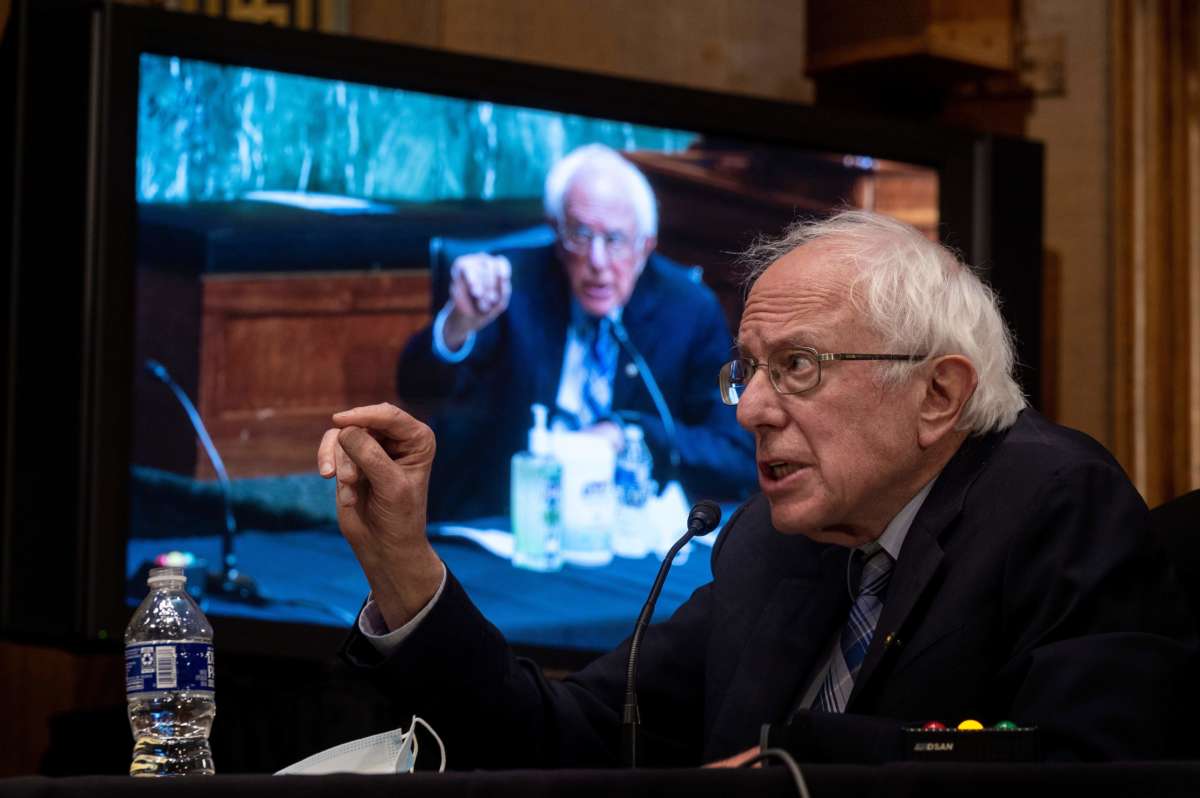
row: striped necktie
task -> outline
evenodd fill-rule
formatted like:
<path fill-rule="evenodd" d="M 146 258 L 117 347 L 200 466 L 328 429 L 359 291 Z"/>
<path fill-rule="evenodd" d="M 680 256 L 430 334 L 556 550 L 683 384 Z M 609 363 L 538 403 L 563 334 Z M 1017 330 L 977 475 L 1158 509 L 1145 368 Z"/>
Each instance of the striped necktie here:
<path fill-rule="evenodd" d="M 814 710 L 830 712 L 844 712 L 856 678 L 864 660 L 883 607 L 883 600 L 893 568 L 893 558 L 876 542 L 852 553 L 852 565 L 857 564 L 862 568 L 859 590 L 850 610 L 848 621 L 841 632 L 839 644 L 832 657 L 825 679 L 813 705 Z"/>
<path fill-rule="evenodd" d="M 585 425 L 594 423 L 610 415 L 612 399 L 612 384 L 616 369 L 617 355 L 617 343 L 611 331 L 611 322 L 606 316 L 598 319 L 589 318 L 586 327 L 587 334 L 584 338 L 586 345 L 584 360 L 584 378 L 582 388 L 582 396 L 584 412 L 581 421 Z"/>

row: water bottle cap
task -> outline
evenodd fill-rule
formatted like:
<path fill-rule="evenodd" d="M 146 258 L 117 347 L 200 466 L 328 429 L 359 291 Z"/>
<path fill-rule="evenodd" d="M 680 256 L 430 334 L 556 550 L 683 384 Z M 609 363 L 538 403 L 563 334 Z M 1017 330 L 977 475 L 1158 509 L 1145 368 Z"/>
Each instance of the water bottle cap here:
<path fill-rule="evenodd" d="M 147 584 L 152 587 L 165 582 L 177 582 L 181 584 L 186 584 L 187 579 L 183 569 L 178 567 L 158 567 L 150 569 L 149 576 L 147 580 Z"/>

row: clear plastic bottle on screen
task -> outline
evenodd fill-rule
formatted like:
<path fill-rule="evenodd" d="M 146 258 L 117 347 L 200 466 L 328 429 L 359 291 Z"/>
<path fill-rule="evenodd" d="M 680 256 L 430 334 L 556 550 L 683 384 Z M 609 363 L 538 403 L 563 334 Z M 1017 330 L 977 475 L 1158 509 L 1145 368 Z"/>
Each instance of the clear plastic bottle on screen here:
<path fill-rule="evenodd" d="M 528 450 L 514 455 L 511 461 L 511 521 L 514 538 L 513 566 L 538 571 L 557 571 L 563 567 L 560 499 L 562 487 L 562 467 L 552 454 L 550 437 L 547 425 L 547 406 L 535 403 L 531 408 L 534 420 L 528 436 Z"/>
<path fill-rule="evenodd" d="M 197 604 L 185 590 L 186 578 L 181 568 L 152 568 L 148 579 L 149 593 L 137 609 L 125 632 L 126 687 L 129 719 L 135 743 L 130 771 L 131 776 L 213 775 L 214 765 L 208 738 L 215 714 L 214 665 L 211 626 Z"/>
<path fill-rule="evenodd" d="M 617 523 L 613 537 L 612 546 L 615 554 L 622 557 L 639 558 L 646 556 L 651 548 L 654 536 L 652 521 L 643 510 L 648 500 L 656 491 L 656 485 L 652 478 L 653 459 L 644 439 L 644 432 L 640 427 L 631 424 L 624 427 L 624 445 L 616 461 L 614 481 L 618 496 Z"/>

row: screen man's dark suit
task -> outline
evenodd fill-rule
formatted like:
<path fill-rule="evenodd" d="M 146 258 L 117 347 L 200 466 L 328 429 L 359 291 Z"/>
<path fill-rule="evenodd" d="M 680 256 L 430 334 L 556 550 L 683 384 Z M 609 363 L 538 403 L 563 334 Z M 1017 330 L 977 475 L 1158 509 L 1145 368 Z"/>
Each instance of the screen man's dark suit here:
<path fill-rule="evenodd" d="M 1114 460 L 1095 442 L 1026 410 L 1007 432 L 968 439 L 944 469 L 914 521 L 897 561 L 878 627 L 844 715 L 800 711 L 787 723 L 808 678 L 820 665 L 849 608 L 845 569 L 849 550 L 774 531 L 762 496 L 747 501 L 722 532 L 712 554 L 714 580 L 700 589 L 666 622 L 652 627 L 644 639 L 638 685 L 648 764 L 696 764 L 733 754 L 759 743 L 762 723 L 774 723 L 773 736 L 807 760 L 877 761 L 895 757 L 903 722 L 1007 719 L 1041 728 L 1043 748 L 1050 758 L 1112 759 L 1166 756 L 1175 750 L 1167 722 L 1179 708 L 1185 672 L 1196 643 L 1164 564 L 1149 547 L 1146 507 Z M 534 664 L 511 657 L 499 632 L 483 619 L 451 576 L 440 602 L 390 660 L 382 662 L 367 640 L 353 633 L 343 653 L 395 699 L 402 713 L 419 712 L 443 735 L 453 767 L 581 766 L 616 764 L 627 644 L 562 682 L 545 681 Z"/>
<path fill-rule="evenodd" d="M 527 447 L 527 432 L 532 423 L 530 405 L 536 402 L 555 408 L 570 315 L 570 289 L 552 246 L 503 252 L 512 263 L 512 294 L 507 310 L 478 334 L 471 354 L 460 364 L 446 364 L 433 353 L 431 327 L 420 332 L 407 344 L 398 368 L 398 392 L 402 403 L 430 419 L 439 442 L 431 480 L 430 519 L 460 519 L 507 512 L 511 456 Z M 731 356 L 732 338 L 714 293 L 692 280 L 684 268 L 652 253 L 621 316 L 630 339 L 646 361 L 676 419 L 681 481 L 689 494 L 739 499 L 749 494 L 756 481 L 752 439 L 737 425 L 734 410 L 722 404 L 715 389 L 717 371 Z M 612 392 L 613 413 L 642 426 L 661 482 L 668 473 L 668 438 L 651 398 L 624 349 L 620 352 Z"/>

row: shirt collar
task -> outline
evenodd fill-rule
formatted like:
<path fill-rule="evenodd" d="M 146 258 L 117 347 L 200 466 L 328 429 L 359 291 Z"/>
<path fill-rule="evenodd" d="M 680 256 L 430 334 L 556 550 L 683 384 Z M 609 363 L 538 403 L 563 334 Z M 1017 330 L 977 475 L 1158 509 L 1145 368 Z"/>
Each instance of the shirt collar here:
<path fill-rule="evenodd" d="M 865 549 L 874 549 L 876 544 L 881 547 L 892 557 L 893 561 L 897 560 L 905 539 L 917 514 L 931 490 L 937 479 L 936 475 L 920 489 L 917 493 L 897 514 L 889 523 L 880 537 L 876 540 L 859 547 Z"/>
<path fill-rule="evenodd" d="M 587 330 L 591 325 L 591 317 L 586 313 L 577 299 L 572 295 L 570 302 L 570 306 L 571 328 L 575 330 Z M 622 318 L 623 306 L 618 306 L 608 313 L 606 317 L 611 320 L 619 322 Z"/>

